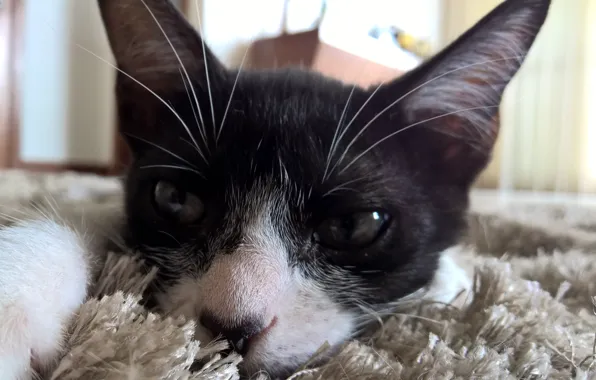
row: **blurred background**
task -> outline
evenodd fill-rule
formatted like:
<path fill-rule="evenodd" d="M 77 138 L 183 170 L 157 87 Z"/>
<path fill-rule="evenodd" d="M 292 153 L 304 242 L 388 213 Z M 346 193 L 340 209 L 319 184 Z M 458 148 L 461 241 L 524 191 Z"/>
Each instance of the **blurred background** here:
<path fill-rule="evenodd" d="M 120 174 L 128 158 L 116 133 L 113 92 L 114 71 L 109 65 L 79 48 L 77 44 L 108 60 L 112 59 L 95 0 L 0 0 L 0 168 L 21 168 L 40 171 L 84 171 L 113 175 Z M 429 55 L 448 44 L 498 4 L 500 0 L 176 0 L 176 5 L 197 28 L 201 27 L 206 42 L 228 67 L 238 66 L 248 50 L 245 66 L 258 68 L 301 65 L 351 83 L 368 86 L 398 75 L 417 66 Z M 508 89 L 501 110 L 502 130 L 492 162 L 475 185 L 480 189 L 533 194 L 551 194 L 573 198 L 596 196 L 596 0 L 553 0 L 551 14 L 524 66 Z"/>

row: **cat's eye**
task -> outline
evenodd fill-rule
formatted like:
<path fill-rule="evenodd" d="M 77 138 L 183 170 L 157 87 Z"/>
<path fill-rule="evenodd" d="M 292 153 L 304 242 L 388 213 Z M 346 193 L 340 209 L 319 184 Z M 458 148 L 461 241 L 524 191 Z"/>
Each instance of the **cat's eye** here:
<path fill-rule="evenodd" d="M 204 210 L 204 206 L 202 202 L 197 196 L 178 187 L 166 181 L 158 181 L 154 187 L 153 196 L 154 203 L 157 211 L 163 218 L 183 224 L 188 224 L 196 222 L 203 216 Z"/>
<path fill-rule="evenodd" d="M 324 246 L 334 249 L 347 249 L 362 248 L 372 244 L 385 231 L 390 219 L 390 215 L 382 211 L 365 211 L 342 216 L 329 218 L 323 221 L 316 229 L 313 236 L 316 242 Z"/>

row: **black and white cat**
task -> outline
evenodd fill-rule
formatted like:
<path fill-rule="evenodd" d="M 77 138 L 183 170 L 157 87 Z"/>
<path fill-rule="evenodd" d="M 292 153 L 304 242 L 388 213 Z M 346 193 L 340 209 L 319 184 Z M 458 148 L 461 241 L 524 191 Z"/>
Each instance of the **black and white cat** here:
<path fill-rule="evenodd" d="M 369 89 L 352 87 L 314 73 L 293 69 L 236 72 L 225 68 L 204 44 L 198 34 L 167 0 L 99 0 L 100 10 L 119 70 L 116 87 L 120 128 L 135 156 L 126 179 L 121 235 L 128 246 L 143 253 L 147 262 L 160 268 L 153 299 L 167 313 L 182 313 L 200 321 L 197 337 L 202 340 L 223 334 L 244 357 L 243 372 L 248 375 L 264 369 L 273 376 L 283 376 L 308 359 L 326 341 L 335 346 L 354 336 L 366 323 L 374 320 L 366 310 L 384 310 L 430 284 L 441 290 L 434 295 L 448 301 L 467 280 L 443 253 L 457 242 L 464 227 L 470 186 L 489 160 L 498 132 L 498 108 L 504 90 L 521 65 L 547 15 L 550 0 L 507 0 L 450 46 L 405 76 Z M 28 377 L 31 359 L 37 367 L 49 363 L 59 352 L 62 329 L 85 297 L 95 251 L 102 247 L 93 230 L 57 219 L 32 218 L 0 230 L 0 371 L 2 380 Z"/>

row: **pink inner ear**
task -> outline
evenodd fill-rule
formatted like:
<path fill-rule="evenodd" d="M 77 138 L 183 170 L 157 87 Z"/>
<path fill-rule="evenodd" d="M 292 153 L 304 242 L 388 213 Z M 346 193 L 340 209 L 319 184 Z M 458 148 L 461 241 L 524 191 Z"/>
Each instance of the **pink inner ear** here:
<path fill-rule="evenodd" d="M 489 135 L 491 144 L 494 142 L 500 128 L 500 120 L 498 112 L 490 119 L 486 119 L 482 126 L 476 126 L 469 124 L 472 122 L 467 120 L 465 113 L 457 116 L 448 116 L 440 125 L 441 128 L 450 133 L 463 136 L 468 136 L 473 133 L 476 134 L 471 128 L 482 127 L 486 139 Z"/>
<path fill-rule="evenodd" d="M 461 150 L 461 146 L 459 145 L 452 145 L 445 151 L 444 155 L 444 159 L 446 160 L 450 160 L 456 157 L 460 154 Z"/>

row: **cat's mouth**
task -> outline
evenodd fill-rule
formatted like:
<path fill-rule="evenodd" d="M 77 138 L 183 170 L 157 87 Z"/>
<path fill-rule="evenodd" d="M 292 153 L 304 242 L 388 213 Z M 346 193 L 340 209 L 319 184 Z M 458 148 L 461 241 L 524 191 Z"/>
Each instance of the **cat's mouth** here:
<path fill-rule="evenodd" d="M 264 340 L 277 323 L 279 317 L 275 316 L 271 321 L 269 325 L 259 332 L 251 336 L 247 337 L 243 337 L 236 341 L 230 343 L 234 350 L 239 353 L 244 357 L 250 355 L 251 351 L 255 345 L 257 345 L 260 341 Z"/>

